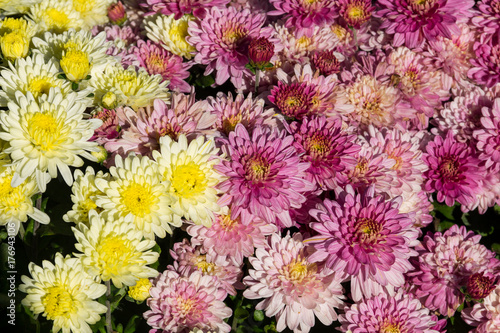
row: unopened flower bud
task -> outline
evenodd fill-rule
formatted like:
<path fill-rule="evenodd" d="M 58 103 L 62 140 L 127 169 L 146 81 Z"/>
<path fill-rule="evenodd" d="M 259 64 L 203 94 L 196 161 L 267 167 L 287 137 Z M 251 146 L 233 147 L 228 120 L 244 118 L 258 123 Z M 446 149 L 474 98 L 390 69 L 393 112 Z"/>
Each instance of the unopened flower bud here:
<path fill-rule="evenodd" d="M 100 163 L 104 162 L 107 158 L 108 154 L 106 150 L 103 146 L 98 146 L 99 150 L 99 152 L 94 152 L 93 150 L 90 154 L 96 158 L 98 163 Z"/>
<path fill-rule="evenodd" d="M 121 1 L 116 2 L 118 3 L 112 4 L 108 7 L 108 19 L 109 17 L 111 23 L 114 24 L 121 26 L 123 24 L 124 24 L 127 19 L 127 15 L 124 7 Z"/>
<path fill-rule="evenodd" d="M 102 106 L 107 109 L 111 109 L 109 110 L 115 109 L 118 105 L 118 99 L 115 93 L 109 91 L 103 95 L 101 101 Z"/>
<path fill-rule="evenodd" d="M 260 38 L 252 40 L 249 45 L 248 52 L 248 56 L 250 60 L 250 63 L 260 69 L 264 69 L 262 67 L 269 63 L 274 54 L 274 44 L 264 37 L 260 37 Z"/>
<path fill-rule="evenodd" d="M 141 302 L 147 299 L 150 295 L 149 291 L 152 285 L 152 283 L 147 278 L 143 278 L 139 280 L 138 280 L 135 286 L 133 286 L 129 287 L 128 295 L 135 300 Z"/>
<path fill-rule="evenodd" d="M 85 52 L 78 50 L 71 49 L 65 52 L 60 62 L 61 67 L 69 80 L 74 82 L 78 82 L 84 79 L 90 74 L 91 64 L 87 55 Z"/>

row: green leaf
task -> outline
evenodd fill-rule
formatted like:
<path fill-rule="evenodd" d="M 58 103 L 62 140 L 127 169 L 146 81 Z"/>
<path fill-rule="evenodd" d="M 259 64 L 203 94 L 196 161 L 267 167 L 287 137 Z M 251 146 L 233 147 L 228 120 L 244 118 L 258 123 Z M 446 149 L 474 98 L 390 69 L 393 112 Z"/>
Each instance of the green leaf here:
<path fill-rule="evenodd" d="M 128 322 L 123 333 L 132 333 L 136 331 L 136 327 L 138 323 L 139 322 L 135 322 L 139 319 L 143 318 L 137 315 L 133 315 Z"/>
<path fill-rule="evenodd" d="M 59 74 L 58 73 L 57 78 L 60 79 L 66 80 L 67 78 L 65 74 L 63 73 Z"/>
<path fill-rule="evenodd" d="M 195 85 L 197 85 L 203 88 L 205 88 L 209 87 L 215 83 L 215 80 L 213 76 L 209 75 L 207 76 L 202 76 L 198 78 L 195 82 Z"/>
<path fill-rule="evenodd" d="M 443 216 L 452 221 L 456 220 L 455 219 L 453 215 L 453 212 L 455 208 L 457 205 L 451 206 L 451 207 L 444 204 L 438 203 L 439 202 L 434 202 L 433 204 L 436 211 L 440 212 Z"/>
<path fill-rule="evenodd" d="M 498 254 L 500 254 L 500 243 L 493 243 L 491 247 L 491 249 L 497 253 Z"/>
<path fill-rule="evenodd" d="M 79 86 L 79 84 L 75 82 L 72 82 L 72 86 L 71 86 L 73 91 L 77 91 Z"/>
<path fill-rule="evenodd" d="M 239 322 L 243 321 L 249 317 L 249 312 L 245 309 L 241 308 L 243 307 L 238 307 L 235 311 L 235 317 L 238 321 Z"/>
<path fill-rule="evenodd" d="M 437 231 L 442 232 L 443 232 L 452 227 L 455 223 L 451 221 L 443 221 L 441 222 L 440 222 L 437 228 Z"/>
<path fill-rule="evenodd" d="M 265 319 L 264 312 L 260 310 L 255 310 L 254 313 L 253 317 L 255 321 L 263 321 Z"/>

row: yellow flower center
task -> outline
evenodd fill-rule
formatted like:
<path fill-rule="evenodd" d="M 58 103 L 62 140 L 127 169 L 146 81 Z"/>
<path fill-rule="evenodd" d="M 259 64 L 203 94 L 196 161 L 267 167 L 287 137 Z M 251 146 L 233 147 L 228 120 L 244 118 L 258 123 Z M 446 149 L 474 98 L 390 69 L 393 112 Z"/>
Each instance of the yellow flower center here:
<path fill-rule="evenodd" d="M 369 218 L 360 218 L 357 222 L 357 231 L 358 241 L 361 243 L 368 243 L 379 240 L 383 227 L 379 222 Z"/>
<path fill-rule="evenodd" d="M 27 27 L 27 23 L 24 19 L 20 18 L 14 18 L 8 17 L 1 23 L 0 34 L 3 35 L 7 30 L 14 31 L 18 30 L 22 31 L 25 31 Z"/>
<path fill-rule="evenodd" d="M 392 324 L 383 324 L 383 326 L 380 331 L 382 333 L 399 333 L 401 332 L 400 327 L 398 324 L 390 323 Z"/>
<path fill-rule="evenodd" d="M 338 24 L 335 24 L 331 26 L 331 30 L 340 40 L 344 40 L 347 36 L 347 31 L 345 28 Z"/>
<path fill-rule="evenodd" d="M 88 57 L 86 53 L 79 50 L 71 49 L 65 53 L 60 62 L 61 67 L 67 76 L 71 81 L 78 82 L 86 78 L 90 71 L 91 65 Z"/>
<path fill-rule="evenodd" d="M 112 233 L 101 240 L 99 244 L 96 248 L 96 250 L 99 256 L 98 259 L 102 274 L 102 279 L 106 281 L 113 277 L 122 276 L 124 271 L 128 272 L 128 268 L 132 262 L 134 264 L 138 263 L 138 256 L 140 255 L 135 249 L 130 240 L 123 235 L 117 235 Z"/>
<path fill-rule="evenodd" d="M 230 219 L 230 215 L 225 215 L 224 217 L 220 219 L 219 223 L 222 228 L 226 231 L 231 231 L 239 222 L 239 218 L 235 220 Z"/>
<path fill-rule="evenodd" d="M 239 41 L 246 36 L 247 36 L 247 30 L 240 26 L 234 26 L 236 27 L 231 27 L 224 32 L 223 39 L 226 44 L 230 47 L 235 47 L 238 41 Z"/>
<path fill-rule="evenodd" d="M 363 8 L 358 6 L 351 6 L 347 12 L 347 16 L 352 19 L 355 19 L 363 17 L 365 14 Z"/>
<path fill-rule="evenodd" d="M 171 187 L 176 196 L 183 198 L 191 198 L 195 196 L 204 192 L 206 188 L 207 184 L 207 180 L 204 173 L 197 164 L 193 162 L 189 162 L 188 164 L 172 166 Z"/>
<path fill-rule="evenodd" d="M 66 286 L 57 285 L 47 288 L 47 293 L 40 299 L 45 308 L 45 312 L 47 319 L 54 320 L 59 317 L 70 318 L 71 315 L 77 313 L 78 307 L 75 303 L 79 301 L 74 300 L 72 294 L 68 290 Z"/>
<path fill-rule="evenodd" d="M 40 113 L 28 114 L 28 118 L 31 115 L 27 123 L 28 123 L 27 129 L 31 142 L 37 150 L 50 151 L 62 142 L 62 121 L 55 118 L 53 116 L 50 112 L 38 112 Z"/>
<path fill-rule="evenodd" d="M 189 317 L 193 315 L 197 307 L 197 300 L 192 299 L 188 298 L 186 299 L 181 296 L 177 296 L 177 309 L 180 313 L 181 311 L 180 317 Z"/>
<path fill-rule="evenodd" d="M 208 263 L 206 260 L 206 255 L 201 255 L 195 258 L 196 261 L 195 266 L 205 274 L 211 274 L 215 271 L 216 265 L 213 263 Z"/>
<path fill-rule="evenodd" d="M 402 157 L 396 154 L 397 153 L 393 151 L 393 152 L 388 153 L 388 158 L 395 160 L 396 163 L 393 165 L 391 169 L 394 170 L 400 170 L 402 166 L 402 161 L 403 163 Z"/>
<path fill-rule="evenodd" d="M 0 45 L 2 52 L 3 56 L 9 60 L 12 61 L 18 58 L 24 57 L 28 54 L 29 48 L 30 39 L 25 37 L 20 31 L 15 31 L 10 33 L 6 34 L 1 38 Z"/>
<path fill-rule="evenodd" d="M 95 1 L 93 0 L 73 0 L 73 9 L 78 12 L 83 13 L 90 11 L 94 6 L 95 8 Z"/>
<path fill-rule="evenodd" d="M 270 169 L 269 163 L 263 158 L 258 156 L 249 160 L 247 170 L 248 174 L 247 179 L 250 180 L 258 182 L 263 180 L 268 176 Z"/>
<path fill-rule="evenodd" d="M 20 206 L 27 200 L 23 185 L 20 185 L 14 188 L 10 185 L 14 174 L 4 175 L 0 180 L 0 210 L 7 209 L 10 211 L 14 211 L 20 208 Z"/>
<path fill-rule="evenodd" d="M 57 31 L 55 32 L 62 32 L 66 30 L 69 23 L 70 23 L 70 19 L 68 18 L 67 14 L 54 8 L 51 8 L 45 11 L 45 13 L 44 20 L 48 28 L 48 30 L 52 30 L 53 29 Z"/>
<path fill-rule="evenodd" d="M 180 20 L 178 21 L 177 21 L 173 24 L 168 32 L 171 41 L 175 43 L 181 42 L 185 42 L 185 38 L 189 35 L 188 32 L 188 21 L 184 20 Z"/>
<path fill-rule="evenodd" d="M 30 78 L 29 76 L 27 86 L 27 91 L 30 91 L 36 99 L 44 94 L 48 95 L 51 88 L 60 86 L 55 79 L 47 76 L 35 76 Z"/>
<path fill-rule="evenodd" d="M 290 263 L 282 267 L 279 271 L 283 275 L 285 279 L 295 284 L 300 285 L 315 279 L 315 275 L 317 271 L 317 267 L 315 263 L 310 263 L 300 256 L 296 257 Z"/>
<path fill-rule="evenodd" d="M 151 186 L 148 184 L 139 184 L 134 182 L 127 187 L 121 192 L 122 202 L 126 209 L 134 215 L 142 218 L 147 215 L 150 214 L 152 206 L 157 203 L 157 199 L 153 193 L 151 193 Z"/>
<path fill-rule="evenodd" d="M 237 124 L 241 122 L 242 118 L 242 114 L 240 113 L 238 114 L 229 116 L 229 117 L 223 119 L 222 126 L 222 128 L 225 134 L 227 134 L 234 130 Z"/>
<path fill-rule="evenodd" d="M 299 48 L 305 48 L 309 47 L 311 43 L 311 39 L 305 36 L 303 36 L 296 41 L 296 46 Z"/>

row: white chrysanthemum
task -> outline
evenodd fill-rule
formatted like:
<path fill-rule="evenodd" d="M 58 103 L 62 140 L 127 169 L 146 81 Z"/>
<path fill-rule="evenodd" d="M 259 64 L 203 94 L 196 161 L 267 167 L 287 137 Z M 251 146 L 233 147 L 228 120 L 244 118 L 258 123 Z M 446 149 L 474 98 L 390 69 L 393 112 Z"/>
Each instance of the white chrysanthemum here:
<path fill-rule="evenodd" d="M 184 15 L 178 20 L 174 19 L 174 14 L 169 15 L 162 15 L 154 16 L 150 18 L 146 18 L 145 25 L 148 38 L 162 45 L 166 49 L 172 53 L 183 57 L 189 60 L 193 57 L 196 51 L 195 47 L 186 42 L 186 38 L 188 35 L 188 22 L 196 19 L 191 15 Z"/>
<path fill-rule="evenodd" d="M 155 269 L 146 266 L 155 263 L 158 259 L 160 253 L 150 250 L 157 243 L 153 240 L 143 240 L 143 235 L 141 231 L 137 230 L 134 224 L 121 220 L 105 220 L 93 210 L 89 212 L 90 228 L 82 223 L 78 225 L 79 230 L 74 227 L 72 229 L 78 242 L 74 247 L 81 252 L 74 255 L 81 258 L 83 266 L 91 276 L 96 277 L 98 281 L 111 281 L 118 288 L 122 288 L 123 285 L 132 286 L 141 278 L 157 277 L 158 273 Z"/>
<path fill-rule="evenodd" d="M 2 89 L 0 92 L 0 106 L 7 106 L 7 102 L 16 102 L 16 93 L 20 92 L 26 96 L 29 91 L 38 102 L 41 96 L 48 95 L 50 88 L 60 88 L 61 93 L 65 96 L 72 91 L 70 82 L 57 77 L 60 72 L 56 62 L 52 59 L 45 61 L 41 54 L 35 54 L 30 57 L 18 59 L 15 64 L 9 63 L 9 69 L 5 69 L 0 72 L 0 85 Z"/>
<path fill-rule="evenodd" d="M 84 111 L 88 105 L 79 101 L 77 93 L 70 93 L 65 98 L 58 88 L 51 88 L 48 95 L 38 102 L 29 91 L 26 97 L 20 92 L 16 92 L 16 102 L 8 102 L 9 112 L 5 112 L 0 115 L 0 123 L 4 132 L 0 132 L 0 138 L 9 142 L 10 146 L 4 152 L 9 153 L 16 170 L 12 183 L 14 187 L 22 183 L 25 179 L 34 174 L 39 188 L 44 193 L 46 186 L 44 173 L 48 172 L 51 178 L 56 178 L 58 169 L 68 186 L 72 184 L 73 178 L 69 166 L 81 167 L 84 163 L 80 156 L 95 162 L 95 158 L 87 151 L 98 151 L 97 143 L 88 141 L 95 131 L 103 122 L 98 119 L 83 119 Z"/>
<path fill-rule="evenodd" d="M 163 81 L 162 75 L 150 75 L 142 68 L 137 72 L 132 66 L 125 69 L 120 65 L 117 66 L 108 66 L 103 73 L 97 74 L 88 81 L 90 86 L 93 90 L 95 97 L 95 104 L 100 104 L 103 96 L 109 92 L 115 94 L 118 102 L 118 106 L 128 106 L 136 110 L 141 107 L 152 106 L 154 99 L 161 99 L 168 103 L 170 99 L 170 94 L 167 88 L 169 81 Z"/>
<path fill-rule="evenodd" d="M 153 157 L 158 162 L 160 171 L 164 180 L 170 182 L 169 194 L 175 199 L 171 206 L 174 213 L 178 218 L 183 217 L 196 223 L 210 227 L 214 218 L 213 212 L 218 212 L 220 208 L 217 203 L 218 197 L 218 192 L 214 187 L 224 178 L 212 168 L 220 161 L 217 155 L 218 150 L 215 146 L 213 138 L 205 142 L 205 137 L 200 136 L 188 144 L 185 134 L 181 134 L 177 142 L 166 136 L 160 138 L 160 152 L 153 150 Z"/>
<path fill-rule="evenodd" d="M 9 227 L 14 226 L 15 230 L 13 234 L 17 234 L 21 223 L 27 221 L 28 216 L 41 223 L 46 224 L 50 222 L 49 216 L 41 211 L 34 207 L 31 197 L 38 193 L 38 188 L 36 182 L 32 177 L 28 178 L 22 183 L 15 187 L 11 187 L 11 182 L 14 175 L 14 168 L 0 166 L 0 224 L 1 226 L 9 224 Z"/>
<path fill-rule="evenodd" d="M 90 30 L 93 26 L 98 25 L 102 25 L 108 23 L 109 21 L 107 14 L 107 9 L 110 4 L 114 2 L 113 0 L 72 0 L 74 10 L 79 12 L 84 22 L 83 29 Z"/>
<path fill-rule="evenodd" d="M 35 47 L 32 52 L 43 54 L 46 60 L 53 57 L 60 61 L 69 49 L 83 52 L 92 64 L 89 75 L 93 76 L 97 73 L 102 73 L 107 67 L 118 63 L 117 59 L 106 54 L 106 50 L 112 45 L 112 42 L 106 41 L 106 33 L 102 32 L 94 37 L 90 32 L 81 30 L 77 31 L 71 29 L 61 34 L 55 34 L 47 32 L 40 38 L 34 37 L 32 41 Z"/>
<path fill-rule="evenodd" d="M 161 238 L 165 237 L 167 232 L 172 233 L 171 225 L 179 228 L 181 222 L 172 222 L 170 207 L 171 198 L 167 193 L 169 184 L 161 180 L 157 163 L 144 156 L 129 155 L 124 161 L 118 154 L 115 159 L 115 165 L 109 169 L 113 178 L 109 181 L 102 179 L 95 179 L 95 186 L 106 195 L 97 195 L 96 206 L 103 208 L 105 216 L 116 219 L 124 218 L 126 222 L 133 222 L 146 238 L 153 239 L 155 235 Z"/>
<path fill-rule="evenodd" d="M 29 17 L 39 25 L 41 31 L 50 31 L 56 33 L 61 33 L 71 28 L 80 29 L 83 27 L 84 23 L 79 12 L 72 9 L 72 0 L 42 0 L 40 3 L 36 4 L 30 8 Z"/>
<path fill-rule="evenodd" d="M 94 324 L 100 320 L 100 314 L 106 313 L 107 307 L 94 300 L 106 293 L 106 286 L 96 283 L 91 276 L 84 271 L 81 262 L 78 258 L 64 257 L 58 252 L 55 257 L 55 265 L 49 261 L 43 260 L 42 267 L 35 265 L 32 261 L 29 265 L 29 270 L 32 278 L 24 275 L 20 278 L 23 282 L 18 289 L 28 295 L 21 301 L 23 305 L 28 307 L 35 315 L 41 314 L 48 319 L 54 321 L 52 331 L 57 333 L 62 329 L 64 333 L 92 333 L 89 324 Z"/>
<path fill-rule="evenodd" d="M 98 179 L 110 180 L 110 176 L 107 172 L 105 175 L 102 171 L 98 171 L 97 175 L 91 166 L 87 166 L 85 174 L 79 169 L 76 169 L 74 173 L 74 178 L 75 180 L 72 186 L 72 192 L 71 199 L 73 203 L 72 210 L 68 211 L 63 217 L 64 221 L 68 222 L 89 224 L 89 211 L 94 210 L 98 211 L 102 210 L 95 204 L 96 195 L 105 195 L 95 186 L 95 180 Z"/>
<path fill-rule="evenodd" d="M 30 8 L 36 4 L 41 2 L 41 0 L 14 0 L 16 1 L 10 0 L 0 0 L 0 9 L 4 11 L 5 11 L 4 15 L 10 15 L 22 13 L 26 13 Z"/>

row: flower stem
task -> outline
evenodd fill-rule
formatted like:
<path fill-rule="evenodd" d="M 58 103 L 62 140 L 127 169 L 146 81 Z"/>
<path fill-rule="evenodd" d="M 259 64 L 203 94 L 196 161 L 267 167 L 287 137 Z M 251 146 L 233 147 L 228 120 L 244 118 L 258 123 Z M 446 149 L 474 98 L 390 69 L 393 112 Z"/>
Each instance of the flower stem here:
<path fill-rule="evenodd" d="M 107 309 L 106 316 L 106 325 L 107 333 L 111 333 L 113 332 L 112 328 L 111 313 L 111 289 L 110 280 L 104 281 L 107 288 L 106 295 L 106 305 Z"/>
<path fill-rule="evenodd" d="M 258 90 L 260 82 L 259 83 L 260 79 L 260 70 L 258 69 L 256 69 L 255 80 L 255 92 L 257 95 L 258 91 Z"/>

